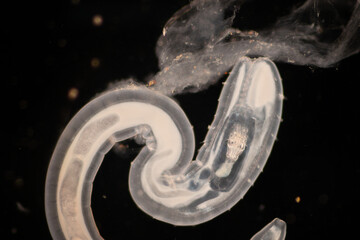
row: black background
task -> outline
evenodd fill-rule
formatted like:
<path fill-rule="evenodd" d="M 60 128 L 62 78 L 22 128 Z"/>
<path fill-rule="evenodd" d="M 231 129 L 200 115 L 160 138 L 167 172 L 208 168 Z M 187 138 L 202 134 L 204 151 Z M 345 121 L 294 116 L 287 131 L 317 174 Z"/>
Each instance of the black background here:
<path fill-rule="evenodd" d="M 44 186 L 47 167 L 57 140 L 63 129 L 74 114 L 96 94 L 106 89 L 109 83 L 131 77 L 141 81 L 147 80 L 158 71 L 154 48 L 163 26 L 176 10 L 187 4 L 187 0 L 159 1 L 151 0 L 111 1 L 67 1 L 32 2 L 24 4 L 15 2 L 3 8 L 5 16 L 1 23 L 6 36 L 1 46 L 5 62 L 2 80 L 6 85 L 2 89 L 2 119 L 6 121 L 2 126 L 1 169 L 1 219 L 6 221 L 0 225 L 0 239 L 51 239 L 44 212 Z M 283 118 L 276 143 L 264 171 L 243 199 L 229 211 L 206 223 L 193 227 L 177 227 L 152 219 L 136 207 L 129 194 L 127 183 L 129 166 L 138 149 L 130 148 L 130 154 L 121 157 L 113 151 L 107 155 L 95 181 L 92 199 L 94 215 L 102 236 L 107 239 L 151 238 L 162 239 L 248 239 L 276 216 L 288 223 L 287 239 L 325 239 L 331 237 L 342 239 L 355 233 L 360 222 L 358 218 L 360 177 L 358 121 L 359 107 L 357 83 L 360 79 L 359 54 L 348 58 L 328 69 L 277 63 L 278 68 L 283 80 L 285 98 L 283 112 Z M 198 149 L 215 112 L 218 97 L 222 86 L 220 82 L 205 91 L 195 94 L 188 94 L 175 97 L 188 116 L 194 127 Z M 282 15 L 281 7 L 284 1 L 273 1 L 266 8 L 247 12 L 247 16 L 269 16 L 267 11 Z M 104 20 L 102 26 L 94 26 L 92 20 L 95 14 L 100 14 Z M 72 88 L 78 89 L 80 95 L 74 100 L 68 99 L 68 91 Z M 255 25 L 263 20 L 259 17 L 258 22 L 244 18 L 244 22 Z M 95 57 L 99 60 L 99 67 L 93 67 L 91 63 Z"/>

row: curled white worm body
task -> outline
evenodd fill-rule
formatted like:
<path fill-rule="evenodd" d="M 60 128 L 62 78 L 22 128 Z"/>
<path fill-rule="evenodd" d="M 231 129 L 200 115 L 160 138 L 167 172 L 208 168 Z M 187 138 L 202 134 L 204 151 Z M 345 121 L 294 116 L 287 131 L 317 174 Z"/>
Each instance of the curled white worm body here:
<path fill-rule="evenodd" d="M 214 120 L 196 159 L 192 161 L 194 150 L 194 136 L 192 128 L 184 112 L 173 100 L 159 93 L 143 88 L 118 89 L 106 93 L 94 99 L 76 114 L 65 129 L 58 142 L 52 157 L 47 176 L 45 198 L 47 218 L 53 239 L 102 239 L 96 227 L 90 207 L 92 183 L 105 155 L 115 143 L 133 137 L 146 144 L 131 165 L 129 177 L 129 189 L 136 204 L 146 213 L 159 220 L 176 225 L 195 225 L 208 221 L 229 209 L 242 198 L 261 172 L 271 151 L 280 123 L 282 107 L 282 90 L 281 79 L 275 66 L 270 60 L 262 58 L 254 60 L 245 57 L 240 59 L 232 71 L 223 88 Z M 261 240 L 263 236 L 272 236 L 265 239 L 284 239 L 286 226 L 283 221 L 276 219 L 252 238 Z"/>

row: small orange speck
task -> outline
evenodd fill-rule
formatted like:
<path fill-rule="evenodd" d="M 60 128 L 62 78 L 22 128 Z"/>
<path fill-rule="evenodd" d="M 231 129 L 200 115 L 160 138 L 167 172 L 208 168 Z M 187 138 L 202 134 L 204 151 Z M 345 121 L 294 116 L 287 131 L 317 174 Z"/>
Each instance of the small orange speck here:
<path fill-rule="evenodd" d="M 92 57 L 90 64 L 92 68 L 98 68 L 100 65 L 100 60 L 98 58 L 94 57 L 93 59 Z"/>
<path fill-rule="evenodd" d="M 150 80 L 148 83 L 148 85 L 149 87 L 155 84 L 156 84 L 156 80 Z"/>
<path fill-rule="evenodd" d="M 70 89 L 69 88 L 68 95 L 69 100 L 75 100 L 78 96 L 79 94 L 79 90 L 76 88 L 74 87 Z"/>
<path fill-rule="evenodd" d="M 296 204 L 297 203 L 300 203 L 301 199 L 300 196 L 297 196 L 295 199 Z"/>
<path fill-rule="evenodd" d="M 175 59 L 176 61 L 180 60 L 183 56 L 181 53 L 180 55 L 178 55 Z"/>
<path fill-rule="evenodd" d="M 116 143 L 114 146 L 113 150 L 118 154 L 125 154 L 127 151 L 129 147 L 128 145 L 124 145 L 123 143 Z"/>
<path fill-rule="evenodd" d="M 102 25 L 103 23 L 103 19 L 101 15 L 97 14 L 98 15 L 94 15 L 92 21 L 94 26 L 98 26 L 97 27 Z"/>

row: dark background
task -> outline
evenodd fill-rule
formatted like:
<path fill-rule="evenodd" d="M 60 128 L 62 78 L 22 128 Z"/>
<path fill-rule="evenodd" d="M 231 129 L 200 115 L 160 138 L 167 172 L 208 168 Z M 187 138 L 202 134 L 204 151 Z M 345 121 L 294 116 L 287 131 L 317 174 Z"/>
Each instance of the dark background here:
<path fill-rule="evenodd" d="M 6 221 L 0 227 L 0 239 L 51 239 L 44 212 L 44 186 L 47 167 L 58 138 L 71 117 L 96 94 L 106 89 L 109 83 L 131 77 L 141 81 L 147 80 L 158 71 L 154 48 L 163 26 L 176 10 L 188 3 L 187 0 L 160 1 L 150 0 L 115 1 L 109 2 L 99 1 L 67 0 L 42 2 L 32 1 L 25 4 L 15 2 L 3 8 L 5 18 L 1 22 L 5 38 L 1 46 L 4 63 L 2 95 L 2 137 L 0 178 L 1 188 L 1 219 Z M 166 239 L 248 239 L 274 218 L 278 217 L 286 221 L 288 228 L 287 239 L 318 239 L 335 238 L 344 239 L 352 234 L 356 234 L 358 224 L 360 175 L 358 121 L 358 90 L 360 54 L 344 59 L 334 67 L 325 69 L 277 63 L 283 82 L 285 96 L 283 118 L 276 143 L 264 171 L 243 199 L 229 211 L 206 223 L 193 227 L 177 227 L 152 219 L 136 207 L 128 191 L 127 180 L 130 163 L 139 147 L 130 147 L 129 153 L 124 156 L 111 152 L 107 155 L 95 181 L 92 199 L 93 212 L 102 236 L 107 239 L 151 238 Z M 175 96 L 194 126 L 198 149 L 213 118 L 222 84 L 219 83 L 200 93 Z M 270 1 L 274 4 L 247 13 L 246 17 L 255 16 L 268 16 L 272 9 L 276 14 L 283 14 L 281 7 L 284 1 Z M 98 13 L 103 19 L 101 26 L 94 26 L 93 18 Z M 69 99 L 68 92 L 75 87 L 79 93 L 77 98 Z M 262 18 L 244 19 L 244 23 L 257 25 Z"/>

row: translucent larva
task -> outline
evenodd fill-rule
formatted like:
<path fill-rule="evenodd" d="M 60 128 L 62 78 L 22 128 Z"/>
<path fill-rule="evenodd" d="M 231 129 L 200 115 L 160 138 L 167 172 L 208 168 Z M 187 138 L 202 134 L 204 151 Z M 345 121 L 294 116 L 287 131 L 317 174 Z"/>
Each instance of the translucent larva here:
<path fill-rule="evenodd" d="M 253 60 L 243 57 L 235 65 L 222 90 L 215 117 L 197 157 L 193 161 L 194 145 L 194 134 L 190 123 L 180 106 L 170 98 L 157 92 L 141 87 L 117 89 L 105 93 L 93 100 L 81 109 L 70 122 L 61 136 L 52 157 L 47 176 L 45 197 L 47 218 L 53 239 L 102 239 L 96 227 L 91 210 L 91 197 L 92 183 L 104 157 L 114 144 L 129 138 L 134 138 L 145 144 L 139 154 L 132 163 L 129 175 L 129 188 L 132 196 L 139 208 L 156 219 L 176 225 L 196 225 L 210 220 L 232 207 L 242 198 L 261 172 L 271 151 L 279 126 L 282 107 L 282 90 L 281 79 L 275 66 L 270 60 L 263 58 Z M 275 220 L 275 227 L 267 228 L 276 232 L 275 236 L 284 236 L 285 224 Z"/>

